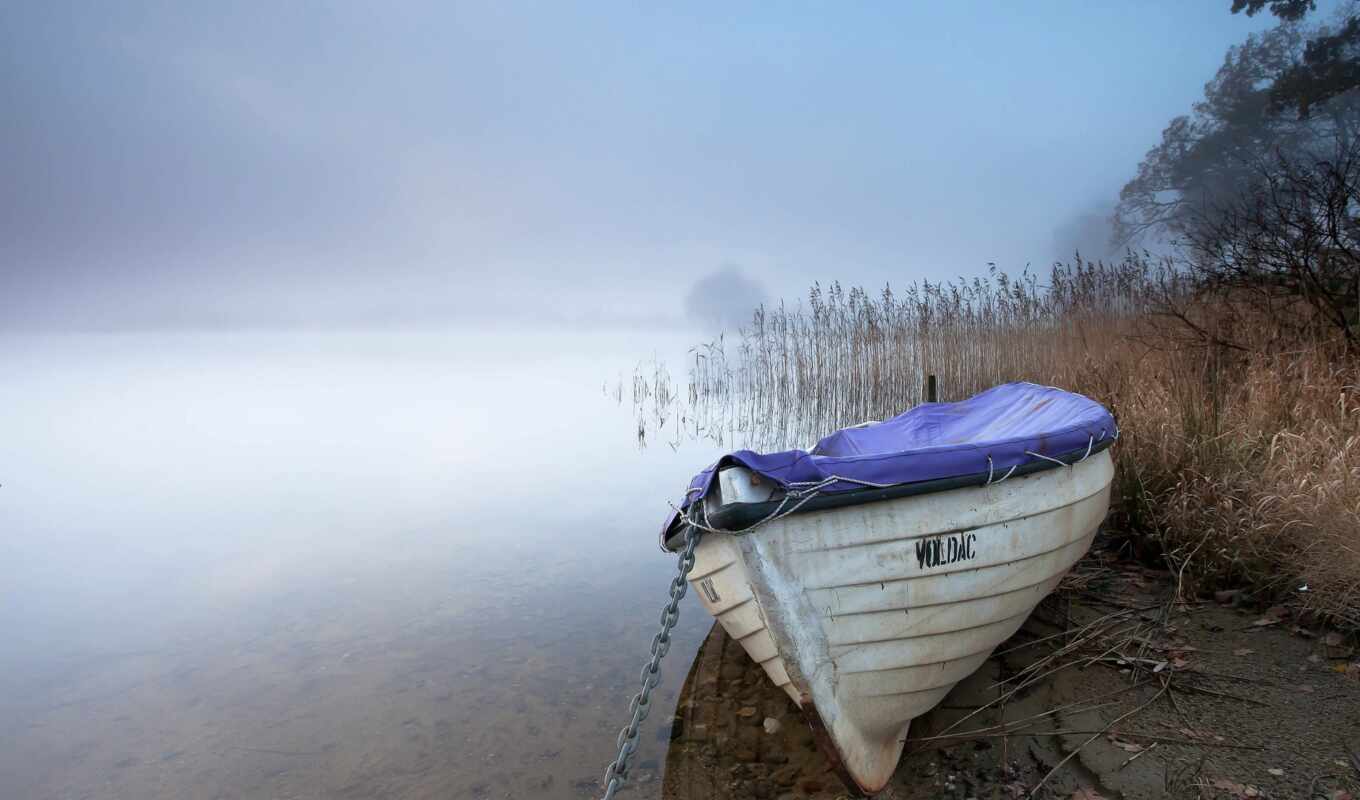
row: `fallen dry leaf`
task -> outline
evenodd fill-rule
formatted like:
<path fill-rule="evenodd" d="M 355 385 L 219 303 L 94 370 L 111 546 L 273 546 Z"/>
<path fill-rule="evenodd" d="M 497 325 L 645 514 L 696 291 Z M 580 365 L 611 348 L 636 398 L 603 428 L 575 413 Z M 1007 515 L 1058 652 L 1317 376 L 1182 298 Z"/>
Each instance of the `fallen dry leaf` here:
<path fill-rule="evenodd" d="M 1145 748 L 1143 745 L 1118 738 L 1115 734 L 1110 734 L 1107 737 L 1112 744 L 1126 752 L 1135 753 L 1143 751 Z"/>
<path fill-rule="evenodd" d="M 1263 617 L 1251 623 L 1251 627 L 1261 627 L 1274 625 L 1279 623 L 1281 620 L 1277 618 Z"/>
<path fill-rule="evenodd" d="M 1270 774 L 1277 777 L 1282 777 L 1285 773 L 1284 769 L 1276 768 L 1270 768 L 1266 770 Z"/>
<path fill-rule="evenodd" d="M 1310 684 L 1302 684 L 1296 687 L 1299 692 L 1306 693 L 1313 693 L 1316 689 Z"/>
<path fill-rule="evenodd" d="M 1233 656 L 1244 656 L 1256 653 L 1255 649 L 1247 648 L 1241 648 L 1233 651 Z"/>

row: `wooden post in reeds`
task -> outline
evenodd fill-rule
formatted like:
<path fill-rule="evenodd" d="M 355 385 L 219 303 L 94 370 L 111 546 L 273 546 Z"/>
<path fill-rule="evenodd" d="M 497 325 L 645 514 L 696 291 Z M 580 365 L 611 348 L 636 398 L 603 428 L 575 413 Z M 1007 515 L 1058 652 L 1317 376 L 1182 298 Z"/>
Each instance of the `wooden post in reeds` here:
<path fill-rule="evenodd" d="M 926 381 L 926 390 L 925 392 L 926 402 L 933 403 L 937 402 L 937 380 L 935 374 L 928 374 Z"/>

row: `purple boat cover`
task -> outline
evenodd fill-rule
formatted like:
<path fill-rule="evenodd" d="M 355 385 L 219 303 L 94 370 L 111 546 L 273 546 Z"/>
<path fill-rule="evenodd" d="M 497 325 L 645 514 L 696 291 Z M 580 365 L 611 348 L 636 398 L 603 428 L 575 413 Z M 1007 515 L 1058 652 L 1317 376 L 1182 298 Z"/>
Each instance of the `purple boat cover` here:
<path fill-rule="evenodd" d="M 812 451 L 794 450 L 765 454 L 747 450 L 734 451 L 694 477 L 683 507 L 708 494 L 720 467 L 739 464 L 769 479 L 782 488 L 807 486 L 836 478 L 819 491 L 826 493 L 862 489 L 866 484 L 893 485 L 988 473 L 989 463 L 998 480 L 1013 467 L 1044 460 L 1034 455 L 1055 456 L 1085 451 L 1089 446 L 1117 434 L 1113 417 L 1103 406 L 1084 396 L 1050 387 L 1021 382 L 1000 385 L 957 403 L 925 403 L 891 419 L 871 425 L 840 430 L 822 439 Z"/>

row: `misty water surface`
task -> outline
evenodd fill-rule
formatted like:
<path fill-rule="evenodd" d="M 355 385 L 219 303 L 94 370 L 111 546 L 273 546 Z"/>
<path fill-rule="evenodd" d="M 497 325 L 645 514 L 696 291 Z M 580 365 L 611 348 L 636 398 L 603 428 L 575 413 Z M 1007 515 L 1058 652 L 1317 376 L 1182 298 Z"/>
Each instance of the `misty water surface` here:
<path fill-rule="evenodd" d="M 612 335 L 494 335 L 449 331 L 367 333 L 236 333 L 9 336 L 0 347 L 0 797 L 153 798 L 380 796 L 427 797 L 587 797 L 609 758 L 674 563 L 654 543 L 668 500 L 717 452 L 710 443 L 638 448 L 630 401 L 615 402 L 611 385 L 635 368 L 637 356 L 681 344 Z M 640 758 L 641 797 L 657 793 L 665 724 L 677 689 L 708 620 L 690 599 Z"/>

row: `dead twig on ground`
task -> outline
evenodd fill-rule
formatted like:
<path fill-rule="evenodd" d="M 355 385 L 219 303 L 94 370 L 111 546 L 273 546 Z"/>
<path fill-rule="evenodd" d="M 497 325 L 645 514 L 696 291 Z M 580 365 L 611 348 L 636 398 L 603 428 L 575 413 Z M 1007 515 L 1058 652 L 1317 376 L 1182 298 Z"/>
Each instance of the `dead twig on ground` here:
<path fill-rule="evenodd" d="M 1161 742 L 1154 741 L 1151 746 L 1132 755 L 1123 762 L 1120 765 L 1116 770 L 1121 770 L 1128 766 L 1133 761 L 1139 758 L 1143 755 L 1153 750 L 1161 744 Z"/>

